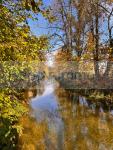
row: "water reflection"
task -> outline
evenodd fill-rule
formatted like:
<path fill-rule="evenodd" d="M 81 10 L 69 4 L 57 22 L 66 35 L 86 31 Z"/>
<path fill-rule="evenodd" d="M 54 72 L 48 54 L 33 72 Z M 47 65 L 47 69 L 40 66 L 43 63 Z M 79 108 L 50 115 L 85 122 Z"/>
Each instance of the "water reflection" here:
<path fill-rule="evenodd" d="M 76 98 L 74 102 L 69 100 L 67 96 L 63 97 L 60 96 L 59 91 L 60 90 L 57 90 L 57 94 L 59 98 L 60 104 L 62 107 L 62 117 L 64 118 L 65 130 L 64 145 L 66 150 L 70 149 L 75 150 L 73 149 L 82 150 L 91 150 L 89 149 L 98 150 L 112 150 L 113 148 L 113 143 L 112 145 L 113 139 L 113 132 L 112 134 L 113 129 L 112 122 L 110 119 L 111 114 L 112 110 L 109 111 L 104 109 L 103 105 L 101 103 L 97 105 L 95 104 L 97 103 L 92 103 L 89 101 L 84 97 L 80 96 L 76 96 Z"/>
<path fill-rule="evenodd" d="M 88 102 L 87 102 L 85 97 L 81 96 L 79 96 L 79 103 L 84 106 L 88 106 Z"/>
<path fill-rule="evenodd" d="M 61 150 L 62 149 L 63 143 L 63 137 L 64 125 L 61 117 L 59 112 L 59 108 L 57 99 L 54 93 L 55 87 L 56 86 L 49 81 L 45 81 L 44 83 L 45 85 L 43 94 L 40 96 L 37 95 L 36 97 L 31 100 L 32 114 L 36 119 L 38 123 L 43 121 L 47 124 L 48 128 L 48 132 L 45 138 L 46 149 L 50 150 L 51 148 L 52 145 L 53 147 L 53 149 L 59 149 L 59 145 Z M 53 144 L 53 140 L 52 139 L 53 137 L 56 138 L 56 143 Z"/>
<path fill-rule="evenodd" d="M 37 121 L 36 123 L 39 128 L 38 129 L 33 126 L 30 128 L 35 128 L 35 132 L 41 134 L 43 130 L 43 132 L 42 136 L 38 136 L 41 138 L 37 138 L 37 136 L 31 134 L 32 139 L 35 139 L 34 148 L 36 150 L 92 150 L 113 150 L 113 111 L 111 106 L 108 110 L 103 104 L 99 103 L 93 103 L 89 101 L 84 97 L 80 95 L 73 94 L 73 96 L 69 96 L 68 92 L 63 89 L 56 87 L 56 83 L 52 83 L 49 81 L 45 81 L 43 82 L 44 88 L 42 94 L 37 94 L 37 96 L 31 100 L 30 105 L 32 109 L 31 116 L 33 116 Z M 43 129 L 44 126 L 46 126 L 46 130 Z M 29 129 L 25 134 L 29 133 Z M 30 127 L 30 122 L 29 125 Z"/>

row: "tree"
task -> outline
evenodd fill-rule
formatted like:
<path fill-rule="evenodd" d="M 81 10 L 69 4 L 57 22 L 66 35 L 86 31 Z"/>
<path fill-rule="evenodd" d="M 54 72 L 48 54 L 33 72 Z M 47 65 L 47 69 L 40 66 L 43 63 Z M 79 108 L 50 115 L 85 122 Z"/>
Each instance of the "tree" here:
<path fill-rule="evenodd" d="M 30 33 L 30 29 L 27 23 L 27 18 L 32 17 L 31 12 L 34 13 L 42 13 L 43 10 L 39 10 L 39 6 L 41 6 L 42 5 L 41 0 L 38 4 L 33 0 L 29 1 L 25 0 L 23 1 L 19 0 L 11 0 L 7 1 L 3 0 L 0 4 L 0 68 L 1 72 L 0 77 L 0 140 L 1 142 L 0 149 L 15 149 L 17 145 L 19 135 L 21 135 L 22 131 L 22 127 L 19 123 L 19 119 L 27 112 L 27 109 L 23 103 L 23 99 L 22 90 L 26 88 L 26 87 L 21 85 L 23 85 L 29 81 L 29 74 L 32 75 L 34 67 L 31 62 L 31 61 L 38 60 L 38 62 L 37 63 L 42 61 L 45 60 L 44 51 L 48 48 L 49 42 L 47 36 L 36 37 Z M 28 9 L 29 6 L 29 11 Z M 27 78 L 26 76 L 27 73 Z"/>
<path fill-rule="evenodd" d="M 72 55 L 71 57 L 75 56 L 72 54 L 73 50 L 77 57 L 84 59 L 83 58 L 85 53 L 87 53 L 87 59 L 93 61 L 94 64 L 95 76 L 98 80 L 100 77 L 100 64 L 102 60 L 102 59 L 107 61 L 107 55 L 109 55 L 109 60 L 111 60 L 112 52 L 110 52 L 112 48 L 112 26 L 111 22 L 112 18 L 112 10 L 110 10 L 110 6 L 112 3 L 112 1 L 92 0 L 85 1 L 83 0 L 78 1 L 76 0 L 68 1 L 62 0 L 58 0 L 56 1 L 57 5 L 57 11 L 53 6 L 53 15 L 57 18 L 53 25 L 50 27 L 57 29 L 52 31 L 55 32 L 54 36 L 58 37 L 62 41 L 62 45 L 64 45 L 68 47 L 64 49 L 68 49 L 71 53 Z M 89 34 L 92 39 L 92 50 L 90 50 L 88 40 L 89 36 Z M 108 64 L 104 75 L 108 73 L 111 67 L 110 66 L 108 62 Z M 106 49 L 106 53 L 104 56 L 102 53 L 102 49 Z M 106 24 L 107 21 L 107 25 L 106 30 L 103 30 Z M 106 42 L 108 38 L 109 44 L 106 45 Z"/>
<path fill-rule="evenodd" d="M 66 49 L 67 49 L 72 52 L 73 51 L 75 51 L 76 55 L 80 57 L 82 53 L 84 46 L 85 48 L 84 40 L 86 29 L 86 15 L 85 10 L 86 12 L 85 6 L 86 8 L 86 2 L 82 0 L 81 1 L 73 0 L 69 1 L 71 0 L 66 1 L 64 0 L 56 0 L 54 5 L 55 5 L 57 9 L 56 10 L 53 5 L 53 9 L 52 14 L 56 17 L 56 21 L 53 23 L 51 28 L 57 29 L 55 30 L 54 31 L 53 36 L 54 36 L 58 37 L 61 42 L 61 39 L 64 46 L 65 44 Z"/>

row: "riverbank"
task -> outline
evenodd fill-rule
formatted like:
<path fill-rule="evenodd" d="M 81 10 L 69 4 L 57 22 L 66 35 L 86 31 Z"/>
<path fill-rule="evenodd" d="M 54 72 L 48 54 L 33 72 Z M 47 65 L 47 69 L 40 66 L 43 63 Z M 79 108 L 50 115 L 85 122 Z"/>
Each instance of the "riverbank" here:
<path fill-rule="evenodd" d="M 105 84 L 104 86 L 104 83 L 100 85 L 99 84 L 100 83 L 102 82 L 98 82 L 98 85 L 97 85 L 96 81 L 95 83 L 93 82 L 91 87 L 91 84 L 87 84 L 89 83 L 84 81 L 82 83 L 82 81 L 78 83 L 79 82 L 73 82 L 72 80 L 68 80 L 64 79 L 63 80 L 56 78 L 56 79 L 59 83 L 61 88 L 65 89 L 69 94 L 70 98 L 71 96 L 72 98 L 75 93 L 79 95 L 81 95 L 87 97 L 87 99 L 93 102 L 100 102 L 105 103 L 103 102 L 107 103 L 106 102 L 110 104 L 110 105 L 113 104 L 113 89 L 108 87 L 108 89 Z M 112 82 L 111 83 L 112 85 Z M 108 86 L 108 83 L 107 84 Z"/>

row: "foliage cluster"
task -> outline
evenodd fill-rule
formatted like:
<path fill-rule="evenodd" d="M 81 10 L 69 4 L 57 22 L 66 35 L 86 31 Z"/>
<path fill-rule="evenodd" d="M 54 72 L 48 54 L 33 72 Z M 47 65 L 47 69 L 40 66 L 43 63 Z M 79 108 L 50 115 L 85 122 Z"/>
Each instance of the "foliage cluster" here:
<path fill-rule="evenodd" d="M 24 84 L 28 79 L 30 74 L 32 74 L 33 70 L 32 61 L 37 60 L 37 62 L 43 61 L 45 59 L 44 52 L 48 47 L 48 38 L 45 36 L 37 37 L 33 35 L 30 31 L 30 28 L 27 22 L 28 17 L 33 18 L 32 14 L 36 11 L 38 14 L 39 6 L 42 6 L 42 3 L 35 3 L 35 1 L 31 0 L 32 1 L 23 0 L 25 1 L 15 0 L 17 1 L 11 0 L 6 1 L 2 0 L 4 1 L 0 1 L 0 72 L 1 70 L 0 79 L 0 149 L 8 150 L 15 149 L 18 141 L 18 136 L 22 135 L 22 131 L 23 127 L 22 126 L 18 124 L 19 119 L 23 116 L 23 114 L 27 113 L 27 109 L 23 102 L 23 97 L 19 96 L 21 95 L 20 91 L 24 88 L 25 88 Z M 29 7 L 29 10 L 26 8 Z"/>

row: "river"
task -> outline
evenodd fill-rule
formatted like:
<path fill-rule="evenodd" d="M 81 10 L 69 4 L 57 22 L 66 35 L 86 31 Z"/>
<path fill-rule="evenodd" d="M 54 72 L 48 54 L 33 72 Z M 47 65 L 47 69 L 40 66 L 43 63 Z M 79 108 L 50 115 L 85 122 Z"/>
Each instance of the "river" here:
<path fill-rule="evenodd" d="M 24 118 L 24 126 L 25 130 L 21 142 L 21 148 L 29 150 L 113 150 L 113 113 L 112 109 L 106 110 L 103 105 L 98 105 L 97 107 L 95 103 L 90 103 L 86 98 L 80 95 L 75 95 L 71 98 L 68 96 L 66 91 L 60 87 L 56 81 L 48 79 L 44 81 L 40 85 L 36 87 L 37 91 L 37 95 L 30 100 L 30 110 L 29 114 L 30 118 L 29 121 Z"/>

